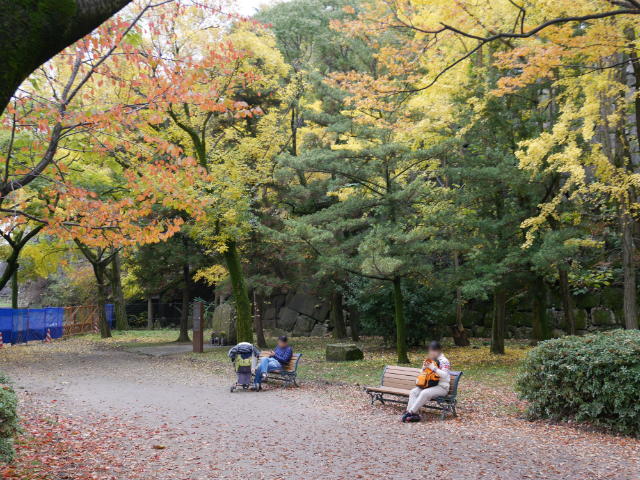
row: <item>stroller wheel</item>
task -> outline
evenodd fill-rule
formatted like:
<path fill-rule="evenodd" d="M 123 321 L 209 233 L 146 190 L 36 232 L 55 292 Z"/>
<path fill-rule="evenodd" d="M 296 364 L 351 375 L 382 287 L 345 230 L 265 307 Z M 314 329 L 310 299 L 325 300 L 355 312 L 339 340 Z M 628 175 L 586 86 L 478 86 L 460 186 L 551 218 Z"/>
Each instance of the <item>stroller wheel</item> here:
<path fill-rule="evenodd" d="M 233 393 L 235 389 L 235 385 L 232 385 L 230 388 L 230 392 Z"/>

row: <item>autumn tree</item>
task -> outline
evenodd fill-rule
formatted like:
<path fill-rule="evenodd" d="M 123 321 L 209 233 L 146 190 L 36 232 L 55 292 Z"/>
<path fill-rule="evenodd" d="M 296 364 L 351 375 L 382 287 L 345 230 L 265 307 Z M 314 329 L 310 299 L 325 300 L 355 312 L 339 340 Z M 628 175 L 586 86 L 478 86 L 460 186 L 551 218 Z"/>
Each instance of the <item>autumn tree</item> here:
<path fill-rule="evenodd" d="M 280 55 L 273 47 L 273 41 L 268 34 L 252 24 L 237 24 L 231 32 L 215 39 L 221 47 L 213 51 L 221 60 L 208 66 L 201 81 L 196 84 L 190 98 L 168 105 L 165 111 L 172 123 L 170 130 L 157 129 L 158 133 L 196 159 L 203 174 L 196 187 L 201 194 L 207 217 L 195 218 L 193 234 L 196 241 L 213 251 L 220 252 L 224 258 L 234 295 L 238 318 L 238 336 L 240 341 L 253 341 L 251 308 L 238 245 L 255 226 L 252 204 L 255 200 L 252 192 L 271 175 L 273 156 L 280 152 L 286 133 L 279 128 L 282 116 L 278 110 L 268 110 L 275 96 L 281 95 L 278 81 L 287 69 Z M 181 38 L 179 42 L 167 46 L 170 50 L 195 55 L 199 48 L 209 48 L 209 36 L 219 33 L 203 30 Z"/>
<path fill-rule="evenodd" d="M 184 188 L 199 178 L 201 170 L 193 159 L 183 157 L 180 150 L 158 136 L 143 133 L 144 129 L 163 122 L 163 116 L 171 103 L 190 93 L 194 84 L 202 80 L 199 63 L 210 65 L 223 61 L 214 51 L 207 51 L 196 60 L 188 54 L 166 58 L 155 55 L 152 45 L 175 34 L 174 26 L 206 11 L 213 12 L 211 5 L 168 3 L 135 7 L 125 15 L 116 16 L 103 25 L 96 34 L 81 40 L 55 57 L 36 71 L 20 89 L 3 117 L 3 139 L 6 147 L 4 180 L 0 185 L 0 212 L 13 223 L 41 225 L 43 233 L 55 235 L 62 241 L 80 242 L 94 265 L 102 269 L 104 258 L 123 247 L 165 240 L 177 232 L 184 221 L 181 216 L 153 218 L 153 205 L 160 201 L 165 207 L 196 216 L 202 214 L 202 202 L 196 198 L 195 189 Z M 107 181 L 91 183 L 96 171 Z M 194 69 L 185 75 L 179 69 L 188 63 Z M 11 262 L 6 277 L 11 276 L 18 262 Z M 33 205 L 39 206 L 39 212 L 33 213 Z"/>

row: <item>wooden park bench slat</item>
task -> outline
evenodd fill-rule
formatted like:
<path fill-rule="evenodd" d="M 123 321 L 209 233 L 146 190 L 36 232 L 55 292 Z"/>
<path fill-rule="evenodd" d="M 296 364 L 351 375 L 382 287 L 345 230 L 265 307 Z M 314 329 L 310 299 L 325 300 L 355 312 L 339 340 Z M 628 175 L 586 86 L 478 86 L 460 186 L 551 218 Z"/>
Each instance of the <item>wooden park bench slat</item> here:
<path fill-rule="evenodd" d="M 402 400 L 385 398 L 385 395 L 391 395 L 397 397 L 409 397 L 411 391 L 415 386 L 415 380 L 422 369 L 416 368 L 392 366 L 388 365 L 384 370 L 382 376 L 381 381 L 379 386 L 365 386 L 363 390 L 371 396 L 371 406 L 378 400 L 382 403 L 389 402 L 406 404 L 409 400 Z M 425 407 L 442 411 L 441 421 L 445 419 L 447 413 L 451 412 L 456 418 L 457 394 L 458 384 L 463 372 L 450 371 L 450 387 L 447 395 L 435 397 L 432 401 L 437 405 L 425 405 Z"/>
<path fill-rule="evenodd" d="M 278 371 L 268 372 L 267 379 L 272 380 L 279 380 L 284 381 L 283 389 L 287 387 L 289 383 L 293 383 L 296 387 L 300 387 L 297 383 L 297 371 L 298 363 L 302 354 L 297 354 L 293 353 L 291 360 Z M 266 357 L 268 352 L 264 351 L 260 355 L 258 362 L 264 357 Z M 255 372 L 253 375 L 255 378 Z"/>

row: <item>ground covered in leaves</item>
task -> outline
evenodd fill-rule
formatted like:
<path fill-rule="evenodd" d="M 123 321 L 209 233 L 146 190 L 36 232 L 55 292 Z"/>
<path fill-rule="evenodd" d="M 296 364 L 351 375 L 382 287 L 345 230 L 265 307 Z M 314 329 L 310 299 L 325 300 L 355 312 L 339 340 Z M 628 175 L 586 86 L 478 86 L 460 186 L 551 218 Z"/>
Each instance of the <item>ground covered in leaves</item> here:
<path fill-rule="evenodd" d="M 398 419 L 400 407 L 370 406 L 360 386 L 378 383 L 383 366 L 394 361 L 392 348 L 381 346 L 380 339 L 363 339 L 364 361 L 333 365 L 322 360 L 326 339 L 293 339 L 293 349 L 304 354 L 299 367 L 303 388 L 284 391 L 271 383 L 263 392 L 228 393 L 234 377 L 224 349 L 215 349 L 198 356 L 190 354 L 164 358 L 153 358 L 124 351 L 127 347 L 165 343 L 176 338 L 176 331 L 121 333 L 104 342 L 91 335 L 53 342 L 49 345 L 35 344 L 0 350 L 1 369 L 12 376 L 20 396 L 24 433 L 18 442 L 16 463 L 0 467 L 5 479 L 145 479 L 254 478 L 275 479 L 320 478 L 324 479 L 371 478 L 414 479 L 436 476 L 441 479 L 520 478 L 640 478 L 640 444 L 636 439 L 609 435 L 570 425 L 527 421 L 512 386 L 517 363 L 529 347 L 510 343 L 505 357 L 491 356 L 482 341 L 464 350 L 445 344 L 453 368 L 466 372 L 460 386 L 460 418 L 439 422 L 435 414 L 425 413 L 420 424 L 401 424 Z M 416 348 L 409 353 L 414 364 L 420 363 L 426 352 Z"/>

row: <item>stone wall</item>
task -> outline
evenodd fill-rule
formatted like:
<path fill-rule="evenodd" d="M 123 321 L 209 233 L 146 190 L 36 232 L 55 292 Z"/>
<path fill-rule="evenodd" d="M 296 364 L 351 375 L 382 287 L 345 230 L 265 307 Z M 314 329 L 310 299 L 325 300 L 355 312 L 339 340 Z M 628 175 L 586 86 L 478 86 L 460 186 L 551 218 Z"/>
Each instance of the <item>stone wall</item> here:
<path fill-rule="evenodd" d="M 263 329 L 271 336 L 287 335 L 293 337 L 309 336 L 320 337 L 328 335 L 333 329 L 333 313 L 330 308 L 330 302 L 326 299 L 303 293 L 287 294 L 279 294 L 265 300 L 263 306 Z M 624 318 L 622 311 L 622 289 L 608 287 L 601 292 L 584 294 L 574 297 L 574 316 L 576 324 L 576 333 L 582 335 L 591 332 L 623 328 Z M 531 299 L 525 296 L 508 302 L 505 337 L 511 339 L 527 339 L 531 336 L 533 315 Z M 493 307 L 492 302 L 470 301 L 463 312 L 463 324 L 469 338 L 491 338 Z M 547 313 L 549 333 L 554 337 L 566 335 L 568 331 L 564 317 L 561 299 L 557 292 L 550 291 L 547 301 Z M 228 333 L 228 338 L 237 339 L 235 309 L 229 305 L 223 305 L 215 310 L 213 317 L 213 330 L 217 332 L 224 331 Z M 447 326 L 455 325 L 455 315 L 444 320 Z M 345 323 L 349 325 L 349 314 L 344 310 Z"/>
<path fill-rule="evenodd" d="M 574 296 L 574 317 L 576 325 L 576 334 L 581 335 L 589 333 L 620 328 L 624 328 L 623 301 L 623 293 L 621 288 L 607 287 L 603 291 Z M 531 299 L 527 296 L 507 303 L 506 339 L 528 339 L 531 335 L 533 317 Z M 491 331 L 493 312 L 493 303 L 472 301 L 463 312 L 463 324 L 467 332 L 467 337 L 491 338 Z M 568 333 L 560 296 L 557 292 L 551 291 L 547 299 L 547 311 L 548 327 L 550 335 L 555 338 L 560 337 Z M 455 325 L 455 317 L 449 317 L 446 322 L 449 326 Z"/>
<path fill-rule="evenodd" d="M 324 336 L 332 330 L 333 326 L 330 313 L 330 301 L 304 293 L 296 293 L 287 295 L 276 295 L 264 302 L 263 323 L 264 330 L 270 332 L 272 336 L 278 336 L 284 334 L 291 336 Z"/>

